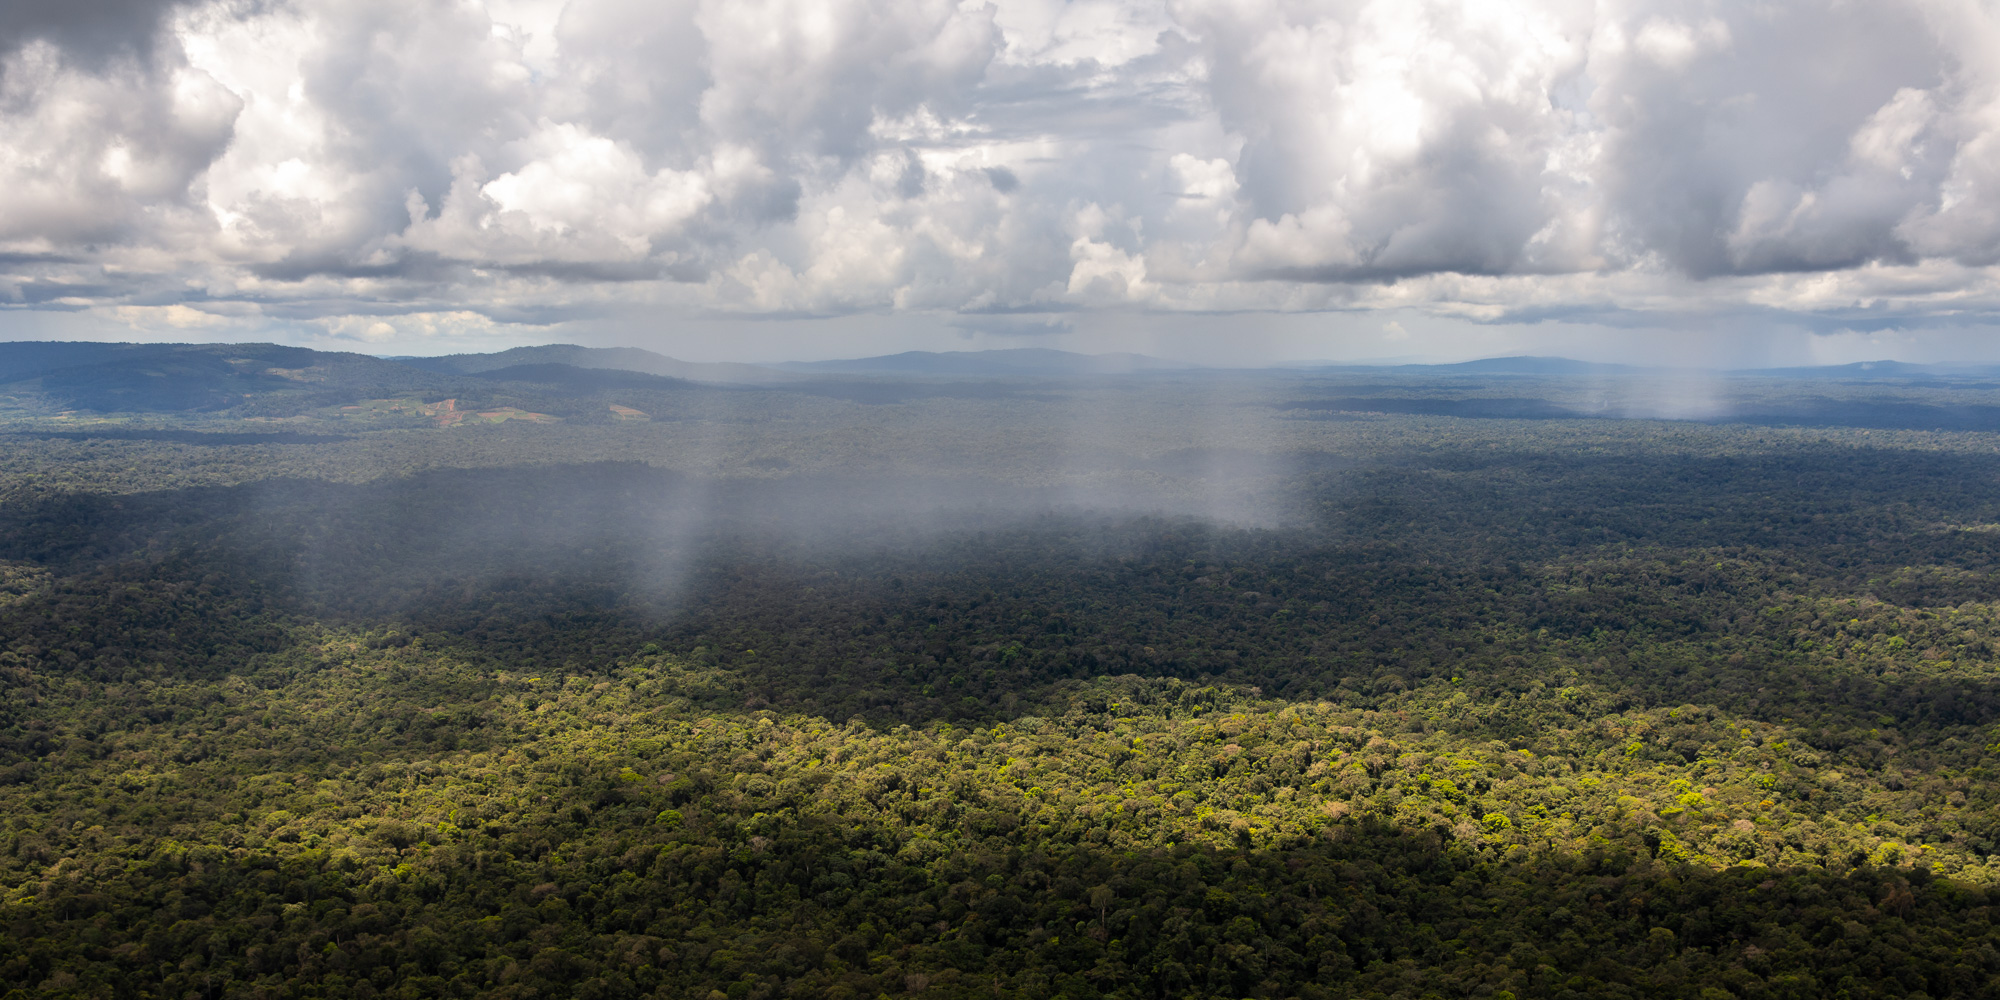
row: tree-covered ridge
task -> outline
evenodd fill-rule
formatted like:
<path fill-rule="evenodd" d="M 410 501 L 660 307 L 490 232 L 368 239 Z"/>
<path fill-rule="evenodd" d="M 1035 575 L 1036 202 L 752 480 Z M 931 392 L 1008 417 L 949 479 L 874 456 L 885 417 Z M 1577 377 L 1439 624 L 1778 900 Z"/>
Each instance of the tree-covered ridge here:
<path fill-rule="evenodd" d="M 1390 995 L 1415 986 L 1484 992 L 1676 995 L 1692 983 L 1722 981 L 1753 993 L 1845 988 L 1854 996 L 1975 991 L 1997 970 L 1985 890 L 1995 874 L 1947 833 L 1934 840 L 1864 812 L 1935 798 L 1954 816 L 1990 813 L 1977 782 L 1939 771 L 1898 792 L 1864 774 L 1839 774 L 1790 730 L 1693 708 L 1614 714 L 1527 748 L 1461 738 L 1440 726 L 1466 699 L 1444 690 L 1390 713 L 1268 701 L 1217 688 L 1126 676 L 1072 686 L 1066 713 L 987 726 L 869 727 L 769 712 L 714 713 L 701 706 L 742 693 L 739 677 L 643 652 L 607 674 L 546 678 L 482 671 L 405 636 L 315 633 L 221 681 L 92 686 L 11 675 L 9 696 L 35 704 L 29 727 L 59 742 L 34 773 L 4 787 L 5 974 L 48 995 L 164 995 L 251 987 L 280 995 L 344 995 L 392 985 L 412 994 L 734 995 Z M 1648 748 L 1699 744 L 1694 762 Z"/>

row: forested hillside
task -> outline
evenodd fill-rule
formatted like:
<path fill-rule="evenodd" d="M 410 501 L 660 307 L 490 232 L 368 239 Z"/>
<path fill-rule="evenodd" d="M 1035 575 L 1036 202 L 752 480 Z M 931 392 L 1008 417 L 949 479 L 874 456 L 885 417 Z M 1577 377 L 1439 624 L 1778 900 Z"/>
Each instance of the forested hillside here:
<path fill-rule="evenodd" d="M 1882 414 L 1982 413 L 1994 390 L 1979 383 L 1746 383 L 1725 387 L 1760 417 L 1736 423 L 1578 418 L 1592 384 L 1563 378 L 1162 374 L 1109 382 L 862 380 L 746 389 L 547 374 L 551 382 L 505 384 L 549 413 L 624 405 L 648 419 L 470 420 L 287 398 L 291 416 L 205 410 L 9 411 L 0 456 L 0 997 L 597 997 L 722 998 L 1941 997 L 2000 995 L 2000 437 Z M 1816 400 L 1861 402 L 1855 424 L 1775 418 Z M 1560 412 L 1484 413 L 1479 400 L 1543 400 Z"/>

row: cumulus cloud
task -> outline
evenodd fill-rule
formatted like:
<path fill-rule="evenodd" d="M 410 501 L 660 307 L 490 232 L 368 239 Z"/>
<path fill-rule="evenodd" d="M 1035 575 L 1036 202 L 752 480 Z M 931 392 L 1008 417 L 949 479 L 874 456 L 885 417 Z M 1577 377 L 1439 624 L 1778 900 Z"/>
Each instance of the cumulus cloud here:
<path fill-rule="evenodd" d="M 944 323 L 1014 337 L 1061 329 L 1091 311 L 1400 309 L 1485 322 L 1579 316 L 1614 325 L 1639 317 L 1765 311 L 1832 325 L 1980 321 L 2000 309 L 2000 14 L 1981 0 L 1747 4 L 1650 0 L 597 0 L 120 0 L 59 4 L 22 0 L 0 17 L 0 307 L 94 311 L 121 321 L 197 329 L 300 320 L 358 339 L 477 327 L 625 314 L 820 316 L 891 311 L 1028 318 Z"/>

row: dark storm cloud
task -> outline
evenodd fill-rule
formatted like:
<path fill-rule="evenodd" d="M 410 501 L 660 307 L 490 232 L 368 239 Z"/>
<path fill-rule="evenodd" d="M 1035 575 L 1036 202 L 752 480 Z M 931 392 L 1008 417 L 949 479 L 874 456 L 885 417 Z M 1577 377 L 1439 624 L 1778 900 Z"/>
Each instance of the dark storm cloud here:
<path fill-rule="evenodd" d="M 181 3 L 177 0 L 10 0 L 0 6 L 0 54 L 11 52 L 34 40 L 46 41 L 62 49 L 71 59 L 96 67 L 117 56 L 150 57 L 166 16 Z"/>

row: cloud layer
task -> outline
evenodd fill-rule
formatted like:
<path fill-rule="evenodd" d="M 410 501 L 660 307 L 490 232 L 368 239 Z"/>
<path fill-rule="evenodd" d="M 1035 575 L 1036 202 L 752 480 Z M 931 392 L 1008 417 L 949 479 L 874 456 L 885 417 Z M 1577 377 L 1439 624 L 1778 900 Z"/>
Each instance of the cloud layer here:
<path fill-rule="evenodd" d="M 142 326 L 194 329 L 304 323 L 358 339 L 601 317 L 937 313 L 950 328 L 1042 335 L 1092 311 L 1403 310 L 1490 322 L 1573 317 L 1613 325 L 1687 315 L 1768 313 L 1829 330 L 1990 323 L 2000 295 L 2000 10 L 1980 0 L 1848 0 L 1758 3 L 1535 0 L 1022 0 L 398 0 L 34 3 L 0 16 L 0 306 L 85 311 Z"/>

